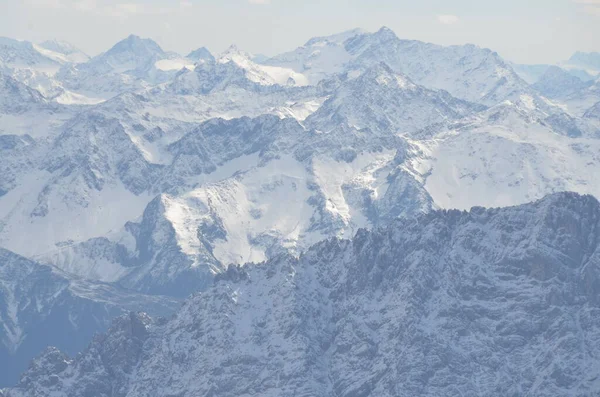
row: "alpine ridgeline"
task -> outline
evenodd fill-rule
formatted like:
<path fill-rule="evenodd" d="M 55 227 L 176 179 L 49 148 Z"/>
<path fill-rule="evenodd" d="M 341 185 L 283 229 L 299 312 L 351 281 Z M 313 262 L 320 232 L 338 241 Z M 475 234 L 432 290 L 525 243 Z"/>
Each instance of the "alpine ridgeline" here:
<path fill-rule="evenodd" d="M 438 211 L 372 231 L 361 230 L 352 240 L 330 239 L 315 245 L 297 259 L 285 254 L 263 264 L 229 267 L 212 288 L 191 298 L 172 319 L 155 321 L 140 313 L 119 317 L 107 334 L 95 338 L 87 349 L 72 359 L 52 348 L 35 360 L 16 388 L 4 390 L 4 397 L 37 396 L 209 396 L 220 397 L 247 395 L 276 396 L 416 396 L 482 395 L 591 396 L 600 392 L 600 205 L 594 197 L 560 192 L 537 202 L 509 208 Z"/>

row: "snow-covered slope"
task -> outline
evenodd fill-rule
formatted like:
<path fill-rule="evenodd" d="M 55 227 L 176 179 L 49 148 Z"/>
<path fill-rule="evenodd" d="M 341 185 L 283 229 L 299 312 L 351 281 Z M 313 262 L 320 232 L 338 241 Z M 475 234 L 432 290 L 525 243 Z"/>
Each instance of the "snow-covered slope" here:
<path fill-rule="evenodd" d="M 30 111 L 34 112 L 39 111 L 39 107 L 44 107 L 48 105 L 47 99 L 37 91 L 19 82 L 10 76 L 0 73 L 0 112 L 3 114 L 20 114 Z"/>
<path fill-rule="evenodd" d="M 51 53 L 44 53 L 48 56 L 54 57 L 62 63 L 82 63 L 87 61 L 91 58 L 88 55 L 71 44 L 67 42 L 58 40 L 48 40 L 38 44 L 42 49 L 53 52 Z M 62 57 L 54 55 L 56 54 L 62 55 Z"/>
<path fill-rule="evenodd" d="M 594 171 L 600 164 L 598 130 L 593 128 L 590 136 L 586 131 L 589 125 L 582 125 L 567 115 L 545 117 L 546 115 L 528 107 L 532 103 L 524 97 L 522 102 L 506 102 L 448 128 L 427 131 L 429 138 L 417 142 L 420 150 L 411 161 L 426 178 L 425 187 L 439 207 L 468 209 L 474 206 L 503 206 L 524 203 L 556 191 L 574 191 L 591 194 L 600 197 L 600 181 Z"/>
<path fill-rule="evenodd" d="M 49 143 L 34 146 L 26 158 L 32 164 L 27 168 L 16 168 L 18 163 L 12 169 L 18 176 L 18 184 L 0 199 L 0 239 L 2 246 L 25 255 L 39 254 L 54 247 L 56 243 L 85 239 L 102 235 L 123 225 L 126 220 L 141 214 L 144 206 L 152 199 L 146 193 L 151 183 L 154 167 L 146 162 L 142 154 L 118 121 L 94 112 L 80 114 L 63 126 L 60 134 Z M 15 157 L 9 156 L 3 162 L 20 158 L 21 154 L 15 150 Z M 36 245 L 29 244 L 31 237 L 36 239 Z"/>
<path fill-rule="evenodd" d="M 72 359 L 52 348 L 35 361 L 16 388 L 4 390 L 4 397 L 37 396 L 186 396 L 211 395 L 217 397 L 248 395 L 275 396 L 299 395 L 322 396 L 412 396 L 483 395 L 590 396 L 600 393 L 600 299 L 600 203 L 589 195 L 557 194 L 535 203 L 504 209 L 475 208 L 470 212 L 438 211 L 371 232 L 361 231 L 351 240 L 334 239 L 315 245 L 298 259 L 284 255 L 269 262 L 242 268 L 230 267 L 211 289 L 190 299 L 172 319 L 158 323 L 142 314 L 119 318 L 107 334 L 97 338 L 79 355 Z"/>
<path fill-rule="evenodd" d="M 174 299 L 164 297 L 139 295 L 110 285 L 69 278 L 64 274 L 52 268 L 33 262 L 4 249 L 0 248 L 0 328 L 0 360 L 3 364 L 3 370 L 0 376 L 0 384 L 5 385 L 17 383 L 18 375 L 27 368 L 27 363 L 49 345 L 60 346 L 60 349 L 74 354 L 88 344 L 95 333 L 104 331 L 114 317 L 131 310 L 148 310 L 158 315 L 168 315 L 179 305 Z"/>
<path fill-rule="evenodd" d="M 66 43 L 51 41 L 38 45 L 25 41 L 21 41 L 5 38 L 0 38 L 0 72 L 10 76 L 40 92 L 49 98 L 54 98 L 64 95 L 62 102 L 66 101 L 68 95 L 73 95 L 65 91 L 61 82 L 55 78 L 60 68 L 74 62 L 84 62 L 87 56 Z"/>
<path fill-rule="evenodd" d="M 223 53 L 219 57 L 216 62 L 222 64 L 232 63 L 242 70 L 248 80 L 261 85 L 272 85 L 276 84 L 284 86 L 303 86 L 308 84 L 308 79 L 303 75 L 289 68 L 261 65 L 252 61 L 253 56 L 239 49 L 235 46 L 231 46 Z"/>
<path fill-rule="evenodd" d="M 0 135 L 17 135 L 37 138 L 49 136 L 55 131 L 68 119 L 76 113 L 76 109 L 69 109 L 52 102 L 36 90 L 8 75 L 0 72 Z"/>
<path fill-rule="evenodd" d="M 32 69 L 52 73 L 57 71 L 61 64 L 58 59 L 53 59 L 51 51 L 45 52 L 43 48 L 27 41 L 20 41 L 9 38 L 0 37 L 0 67 L 3 69 Z"/>
<path fill-rule="evenodd" d="M 264 61 L 263 64 L 291 69 L 306 76 L 312 84 L 316 84 L 320 81 L 334 74 L 345 72 L 346 64 L 353 58 L 348 53 L 344 47 L 344 42 L 349 39 L 358 35 L 366 33 L 359 29 L 349 31 L 330 36 L 313 38 L 304 45 L 291 52 L 284 53 Z"/>

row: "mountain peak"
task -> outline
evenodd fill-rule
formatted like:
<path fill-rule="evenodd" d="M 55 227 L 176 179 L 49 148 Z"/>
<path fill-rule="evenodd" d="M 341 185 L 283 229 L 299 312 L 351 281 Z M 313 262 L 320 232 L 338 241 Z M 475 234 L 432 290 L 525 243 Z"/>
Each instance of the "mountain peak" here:
<path fill-rule="evenodd" d="M 335 34 L 327 36 L 321 36 L 312 38 L 306 42 L 304 46 L 309 47 L 321 43 L 327 43 L 342 44 L 347 40 L 353 37 L 366 33 L 366 31 L 360 28 L 357 28 Z"/>
<path fill-rule="evenodd" d="M 122 40 L 113 46 L 107 53 L 132 52 L 139 53 L 144 52 L 148 53 L 152 53 L 163 54 L 164 52 L 160 46 L 153 40 L 148 38 L 142 38 L 139 36 L 132 34 L 126 38 Z"/>
<path fill-rule="evenodd" d="M 588 68 L 596 69 L 600 70 L 600 52 L 583 52 L 579 51 L 574 53 L 569 60 L 569 63 L 580 66 Z"/>
<path fill-rule="evenodd" d="M 214 57 L 210 51 L 205 47 L 201 47 L 197 49 L 190 52 L 187 56 L 187 58 L 196 61 L 204 60 L 205 61 L 214 61 Z"/>
<path fill-rule="evenodd" d="M 376 32 L 373 35 L 383 40 L 397 40 L 398 38 L 396 34 L 389 28 L 385 26 L 383 26 Z"/>
<path fill-rule="evenodd" d="M 147 67 L 153 64 L 158 60 L 166 57 L 166 53 L 162 49 L 156 42 L 151 39 L 145 39 L 133 34 L 117 43 L 106 52 L 93 58 L 88 64 L 98 71 L 104 72 L 117 72 L 122 73 Z"/>
<path fill-rule="evenodd" d="M 234 44 L 232 44 L 220 55 L 218 59 L 220 63 L 226 63 L 232 61 L 238 64 L 245 64 L 251 61 L 253 57 L 251 54 L 240 49 Z"/>

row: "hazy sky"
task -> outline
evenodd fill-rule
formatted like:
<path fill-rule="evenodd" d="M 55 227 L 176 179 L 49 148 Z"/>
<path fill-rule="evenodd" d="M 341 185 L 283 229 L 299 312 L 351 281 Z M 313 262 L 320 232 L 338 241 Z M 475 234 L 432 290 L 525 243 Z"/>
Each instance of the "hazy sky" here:
<path fill-rule="evenodd" d="M 526 63 L 556 62 L 567 58 L 575 51 L 600 51 L 600 0 L 122 0 L 0 0 L 0 35 L 35 41 L 55 38 L 68 41 L 92 55 L 102 52 L 131 33 L 153 38 L 165 49 L 185 53 L 202 45 L 217 53 L 234 43 L 247 51 L 271 55 L 295 48 L 314 36 L 326 35 L 357 27 L 373 31 L 384 25 L 390 27 L 401 38 L 416 39 L 442 44 L 461 44 L 469 42 L 494 49 L 509 60 Z"/>

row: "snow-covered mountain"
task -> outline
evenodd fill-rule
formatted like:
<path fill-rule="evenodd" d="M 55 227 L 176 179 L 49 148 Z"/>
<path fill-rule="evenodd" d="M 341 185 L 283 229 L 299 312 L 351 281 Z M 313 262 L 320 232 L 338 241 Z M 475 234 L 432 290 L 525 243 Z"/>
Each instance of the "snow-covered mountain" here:
<path fill-rule="evenodd" d="M 598 128 L 592 121 L 572 117 L 540 97 L 524 95 L 489 109 L 457 99 L 445 92 L 423 88 L 381 62 L 356 75 L 348 72 L 314 87 L 286 87 L 257 77 L 248 57 L 231 50 L 216 61 L 199 64 L 194 71 L 181 70 L 172 82 L 135 94 L 124 94 L 81 113 L 65 124 L 48 149 L 39 144 L 33 157 L 28 146 L 5 160 L 13 174 L 0 202 L 4 207 L 0 237 L 3 246 L 83 277 L 119 284 L 143 292 L 185 295 L 208 284 L 227 264 L 265 260 L 282 251 L 300 252 L 309 245 L 329 236 L 350 237 L 359 227 L 373 227 L 397 218 L 441 208 L 520 204 L 563 189 L 598 195 L 595 173 Z M 271 103 L 286 106 L 291 98 L 316 102 L 315 111 L 305 118 L 264 105 Z M 239 115 L 250 114 L 254 118 L 200 121 L 230 113 L 226 100 L 234 102 Z M 291 215 L 281 204 L 291 197 L 299 211 Z M 508 149 L 500 155 L 476 156 L 472 153 L 494 153 L 500 143 Z M 36 236 L 38 243 L 33 247 L 24 236 Z M 18 179 L 30 181 L 28 187 L 17 187 Z"/>
<path fill-rule="evenodd" d="M 209 50 L 205 47 L 201 47 L 191 52 L 186 56 L 186 57 L 191 60 L 196 62 L 203 61 L 213 61 L 216 59 L 215 58 Z"/>
<path fill-rule="evenodd" d="M 472 206 L 506 206 L 526 203 L 557 191 L 571 190 L 600 197 L 598 173 L 600 147 L 599 82 L 584 84 L 554 67 L 533 87 L 517 76 L 511 66 L 494 52 L 471 45 L 446 47 L 400 39 L 385 27 L 374 34 L 357 30 L 309 40 L 303 47 L 264 61 L 233 46 L 215 57 L 201 48 L 185 57 L 164 50 L 153 41 L 132 35 L 101 54 L 83 62 L 67 58 L 78 51 L 59 41 L 35 45 L 11 40 L 0 54 L 0 196 L 0 247 L 48 266 L 66 282 L 102 286 L 136 296 L 150 294 L 180 298 L 209 288 L 231 263 L 262 262 L 286 255 L 298 256 L 312 245 L 328 238 L 352 238 L 360 228 L 373 229 L 440 208 L 468 209 Z"/>
<path fill-rule="evenodd" d="M 48 41 L 39 45 L 25 41 L 19 41 L 7 38 L 0 38 L 0 72 L 12 77 L 34 89 L 39 91 L 48 98 L 55 99 L 59 102 L 76 102 L 72 93 L 65 92 L 62 83 L 56 79 L 56 75 L 60 68 L 73 63 L 85 62 L 89 57 L 67 43 L 56 41 Z"/>
<path fill-rule="evenodd" d="M 14 136 L 44 137 L 50 135 L 77 112 L 77 108 L 68 108 L 55 103 L 44 96 L 38 91 L 21 82 L 7 74 L 0 72 L 0 136 L 16 135 Z M 8 159 L 0 159 L 0 163 Z"/>
<path fill-rule="evenodd" d="M 526 89 L 527 85 L 497 53 L 471 45 L 445 47 L 417 41 L 401 40 L 389 29 L 385 27 L 374 33 L 365 33 L 361 31 L 352 31 L 336 36 L 313 39 L 295 51 L 277 56 L 264 63 L 268 65 L 288 67 L 305 76 L 314 83 L 334 73 L 365 69 L 381 62 L 385 63 L 398 73 L 404 74 L 416 83 L 429 88 L 445 90 L 458 98 L 487 105 L 496 104 L 512 94 Z"/>
<path fill-rule="evenodd" d="M 483 108 L 455 98 L 443 91 L 433 91 L 417 85 L 404 75 L 396 73 L 385 63 L 379 63 L 369 68 L 358 77 L 344 82 L 317 111 L 307 118 L 306 124 L 321 131 L 326 132 L 344 124 L 360 129 L 368 128 L 374 131 L 386 133 L 405 133 L 414 131 L 430 125 L 458 119 Z"/>
<path fill-rule="evenodd" d="M 416 182 L 397 166 L 405 150 L 402 140 L 391 135 L 374 138 L 367 132 L 344 128 L 325 135 L 305 130 L 295 119 L 266 115 L 258 118 L 209 121 L 168 146 L 172 163 L 156 169 L 158 177 L 151 183 L 155 188 L 171 193 L 160 195 L 149 204 L 138 224 L 128 224 L 108 242 L 93 238 L 86 242 L 71 222 L 69 229 L 70 243 L 51 250 L 51 241 L 47 240 L 48 251 L 40 253 L 45 260 L 67 271 L 91 278 L 115 282 L 137 290 L 182 295 L 203 287 L 225 264 L 264 260 L 282 250 L 297 251 L 330 235 L 350 236 L 357 228 L 395 217 L 430 210 L 430 201 L 421 195 Z M 66 212 L 49 206 L 48 212 L 38 221 L 52 225 Z M 98 261 L 98 244 L 111 246 L 110 252 L 117 252 L 118 244 L 126 255 L 103 257 Z M 292 214 L 281 203 L 286 200 L 294 203 L 298 211 Z M 120 177 L 120 184 L 127 179 L 122 175 L 104 174 L 107 182 Z M 78 173 L 97 165 L 88 165 L 82 170 L 69 164 L 67 168 Z M 5 245 L 16 244 L 7 231 Z M 188 288 L 179 280 L 181 274 L 190 282 Z M 67 186 L 74 187 L 70 173 Z M 63 187 L 56 187 L 56 192 L 65 191 Z M 88 206 L 80 209 L 98 211 Z M 56 238 L 60 231 L 48 235 Z M 85 222 L 79 229 L 86 231 Z M 78 221 L 84 222 L 84 212 Z M 146 197 L 143 189 L 139 198 Z M 123 220 L 118 215 L 113 221 Z"/>
<path fill-rule="evenodd" d="M 474 206 L 505 206 L 528 202 L 557 191 L 576 191 L 600 196 L 599 182 L 594 171 L 598 166 L 600 143 L 598 129 L 564 114 L 547 115 L 532 106 L 531 98 L 523 97 L 520 101 L 503 103 L 448 127 L 424 130 L 424 136 L 417 143 L 419 151 L 411 162 L 425 178 L 425 187 L 437 205 L 443 208 L 455 208 L 468 209 Z"/>
<path fill-rule="evenodd" d="M 235 46 L 231 46 L 217 58 L 217 63 L 222 64 L 233 64 L 244 71 L 246 78 L 253 82 L 262 85 L 273 85 L 277 84 L 283 86 L 303 86 L 308 85 L 308 80 L 305 76 L 289 68 L 282 67 L 261 65 L 256 63 L 252 60 L 254 56 L 241 50 Z"/>
<path fill-rule="evenodd" d="M 63 66 L 57 74 L 56 78 L 64 88 L 75 94 L 73 100 L 80 104 L 87 97 L 87 103 L 100 102 L 125 92 L 140 90 L 170 80 L 180 69 L 193 66 L 194 62 L 177 54 L 164 51 L 157 43 L 150 39 L 145 39 L 135 35 L 130 35 L 103 53 L 98 55 L 83 63 L 71 63 Z"/>
<path fill-rule="evenodd" d="M 21 41 L 4 37 L 0 37 L 0 67 L 5 71 L 8 69 L 33 69 L 39 71 L 44 71 L 50 73 L 56 72 L 62 63 L 54 55 L 54 51 L 46 50 L 42 47 L 27 41 Z"/>
<path fill-rule="evenodd" d="M 0 339 L 0 360 L 3 364 L 3 370 L 0 376 L 0 384 L 14 384 L 30 360 L 49 345 L 60 346 L 61 350 L 74 354 L 87 345 L 94 334 L 105 330 L 114 318 L 127 311 L 148 310 L 157 315 L 168 315 L 179 305 L 176 300 L 164 297 L 141 295 L 106 284 L 71 278 L 55 269 L 39 264 L 0 248 Z"/>
<path fill-rule="evenodd" d="M 589 396 L 599 392 L 600 344 L 600 205 L 594 197 L 562 193 L 528 205 L 501 209 L 474 208 L 470 212 L 438 211 L 370 232 L 362 230 L 351 240 L 332 239 L 315 245 L 298 258 L 284 255 L 262 264 L 229 268 L 210 290 L 192 297 L 170 321 L 155 321 L 143 314 L 125 316 L 116 321 L 107 334 L 95 338 L 87 349 L 73 359 L 52 348 L 35 360 L 16 388 L 3 390 L 4 397 L 34 396 L 183 396 L 210 395 L 217 397 L 248 395 L 279 396 L 287 395 L 342 396 L 486 395 Z"/>
<path fill-rule="evenodd" d="M 10 76 L 0 73 L 0 112 L 3 114 L 21 114 L 29 111 L 38 112 L 40 107 L 48 106 L 48 102 L 41 93 L 19 82 Z"/>
<path fill-rule="evenodd" d="M 166 54 L 158 44 L 150 39 L 144 39 L 135 35 L 131 35 L 119 42 L 107 51 L 99 55 L 94 57 L 85 65 L 85 69 L 93 69 L 97 72 L 103 73 L 112 72 L 122 73 L 134 71 L 145 68 L 148 64 L 152 64 L 166 56 Z"/>

